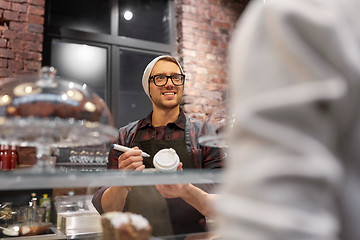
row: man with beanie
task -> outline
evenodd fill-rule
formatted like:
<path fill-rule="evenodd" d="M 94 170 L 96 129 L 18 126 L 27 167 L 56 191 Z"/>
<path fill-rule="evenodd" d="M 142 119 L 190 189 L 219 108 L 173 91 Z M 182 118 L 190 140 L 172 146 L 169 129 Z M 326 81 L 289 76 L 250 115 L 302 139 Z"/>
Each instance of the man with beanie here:
<path fill-rule="evenodd" d="M 178 170 L 185 168 L 205 168 L 209 169 L 220 168 L 224 157 L 219 149 L 200 146 L 197 140 L 202 125 L 200 121 L 187 117 L 180 107 L 184 89 L 185 77 L 182 67 L 176 59 L 170 56 L 159 56 L 152 60 L 145 69 L 142 80 L 143 89 L 152 102 L 153 110 L 146 118 L 131 123 L 119 129 L 119 137 L 115 143 L 134 148 L 134 151 L 129 151 L 121 154 L 116 151 L 110 150 L 108 168 L 112 169 L 131 170 L 141 171 L 145 168 L 153 168 L 152 158 L 160 150 L 166 148 L 174 148 L 181 159 Z M 214 196 L 191 184 L 177 184 L 173 185 L 141 186 L 132 188 L 121 186 L 103 187 L 96 192 L 93 198 L 93 204 L 100 213 L 111 211 L 128 211 L 141 214 L 149 220 L 153 230 L 153 235 L 160 236 L 206 231 L 206 224 L 205 217 L 211 216 L 212 212 L 211 202 Z M 146 159 L 141 156 L 142 151 L 149 153 L 151 157 Z"/>

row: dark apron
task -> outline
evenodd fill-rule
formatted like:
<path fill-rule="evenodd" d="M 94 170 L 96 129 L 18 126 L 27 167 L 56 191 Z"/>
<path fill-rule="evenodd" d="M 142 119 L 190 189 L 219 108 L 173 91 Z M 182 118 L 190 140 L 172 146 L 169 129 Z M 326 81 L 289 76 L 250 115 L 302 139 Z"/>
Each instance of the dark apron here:
<path fill-rule="evenodd" d="M 187 233 L 202 232 L 206 231 L 206 224 L 205 217 L 192 207 L 180 198 L 170 199 L 166 199 L 156 190 L 155 186 L 137 186 L 132 188 L 127 197 L 125 208 L 125 211 L 128 211 L 142 215 L 148 219 L 153 229 L 153 236 L 162 236 L 175 235 Z M 153 156 L 160 150 L 166 148 L 171 148 L 175 149 L 180 159 L 183 164 L 183 168 L 194 168 L 191 154 L 186 151 L 185 140 L 177 141 L 169 141 L 153 140 L 139 141 L 136 135 L 132 147 L 137 146 L 152 156 L 148 158 L 144 158 L 143 162 L 146 168 L 154 168 L 152 161 L 153 161 Z"/>

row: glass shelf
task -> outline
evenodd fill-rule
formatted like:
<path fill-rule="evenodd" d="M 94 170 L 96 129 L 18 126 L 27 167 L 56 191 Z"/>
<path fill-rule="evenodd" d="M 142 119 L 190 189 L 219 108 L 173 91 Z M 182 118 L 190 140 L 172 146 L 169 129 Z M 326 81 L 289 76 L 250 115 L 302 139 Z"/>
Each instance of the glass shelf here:
<path fill-rule="evenodd" d="M 209 184 L 222 182 L 223 170 L 185 170 L 173 173 L 150 172 L 122 171 L 117 170 L 95 171 L 64 171 L 56 169 L 52 171 L 48 171 L 38 172 L 27 169 L 22 169 L 18 170 L 10 171 L 0 173 L 0 190 L 11 190 L 40 189 L 58 188 L 81 187 L 115 186 L 140 186 L 162 184 L 190 183 L 197 184 Z"/>

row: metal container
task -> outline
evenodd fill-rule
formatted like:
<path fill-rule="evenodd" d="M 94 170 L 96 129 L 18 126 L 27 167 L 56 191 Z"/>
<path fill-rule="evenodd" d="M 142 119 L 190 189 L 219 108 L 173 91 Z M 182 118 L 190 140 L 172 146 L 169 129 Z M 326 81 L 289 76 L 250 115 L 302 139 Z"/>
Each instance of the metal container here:
<path fill-rule="evenodd" d="M 59 229 L 67 235 L 71 235 L 83 233 L 89 234 L 90 233 L 98 233 L 102 232 L 101 220 L 101 216 L 98 214 L 84 214 L 77 212 L 70 212 L 66 213 L 58 214 L 58 221 L 57 225 Z"/>
<path fill-rule="evenodd" d="M 72 236 L 88 234 L 98 234 L 102 232 L 101 217 L 94 207 L 91 202 L 92 195 L 78 195 L 74 196 L 59 196 L 55 198 L 55 205 L 57 216 L 57 228 L 64 232 L 68 236 Z"/>

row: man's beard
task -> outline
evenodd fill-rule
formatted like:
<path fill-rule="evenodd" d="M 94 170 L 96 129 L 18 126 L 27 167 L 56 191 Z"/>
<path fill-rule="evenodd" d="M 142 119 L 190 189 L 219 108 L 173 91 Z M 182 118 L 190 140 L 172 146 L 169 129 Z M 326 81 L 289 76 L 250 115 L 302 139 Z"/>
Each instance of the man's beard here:
<path fill-rule="evenodd" d="M 172 103 L 165 103 L 159 99 L 155 99 L 155 102 L 154 100 L 153 98 L 153 103 L 157 108 L 165 110 L 170 110 L 176 108 L 180 105 L 181 101 L 181 97 L 180 99 L 176 98 L 176 101 Z"/>

